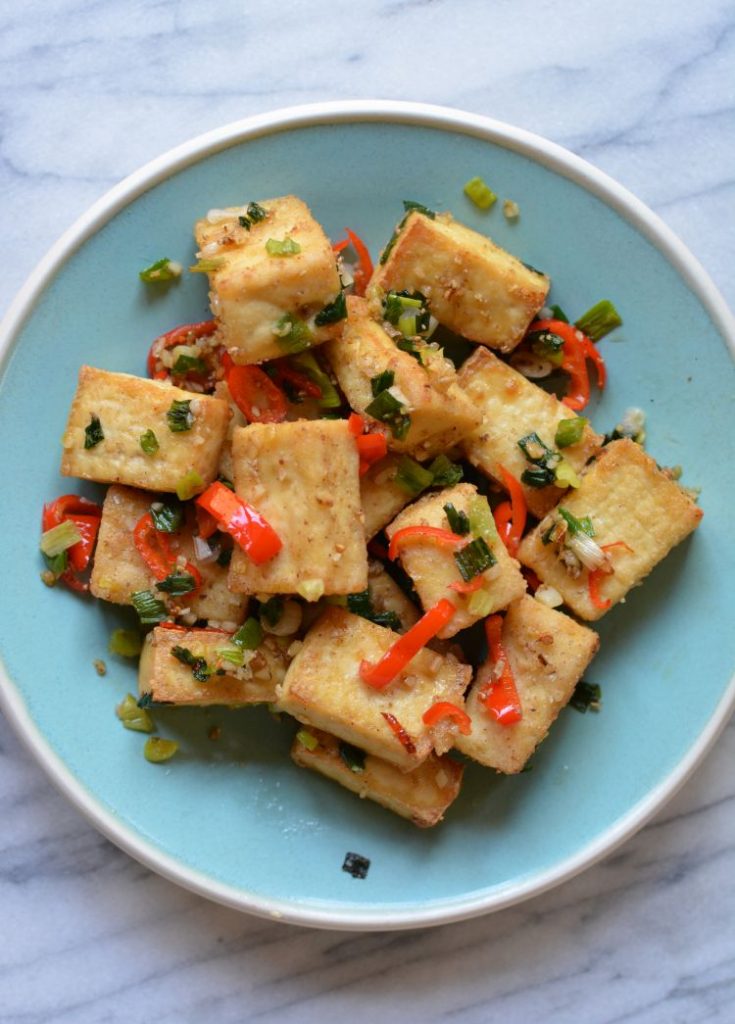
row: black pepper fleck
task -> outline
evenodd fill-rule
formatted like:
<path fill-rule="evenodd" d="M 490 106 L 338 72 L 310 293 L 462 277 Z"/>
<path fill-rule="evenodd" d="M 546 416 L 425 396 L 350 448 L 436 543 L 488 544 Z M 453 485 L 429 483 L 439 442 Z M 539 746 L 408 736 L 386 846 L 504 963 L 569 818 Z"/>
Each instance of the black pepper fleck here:
<path fill-rule="evenodd" d="M 354 852 L 347 852 L 342 866 L 342 870 L 352 875 L 353 878 L 366 879 L 370 864 L 370 860 Z"/>

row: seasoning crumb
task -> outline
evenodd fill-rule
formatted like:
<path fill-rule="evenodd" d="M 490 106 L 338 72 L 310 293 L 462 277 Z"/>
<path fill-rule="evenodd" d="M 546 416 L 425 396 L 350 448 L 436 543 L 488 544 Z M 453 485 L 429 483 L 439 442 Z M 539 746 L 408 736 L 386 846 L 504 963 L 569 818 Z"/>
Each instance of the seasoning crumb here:
<path fill-rule="evenodd" d="M 520 209 L 517 203 L 509 198 L 503 201 L 503 213 L 506 219 L 510 221 L 518 220 L 520 215 Z"/>
<path fill-rule="evenodd" d="M 212 741 L 216 741 L 220 739 L 222 734 L 221 726 L 216 725 L 212 725 L 209 729 L 207 733 L 208 739 Z"/>
<path fill-rule="evenodd" d="M 342 866 L 342 870 L 352 875 L 353 878 L 362 879 L 366 879 L 370 864 L 370 860 L 354 852 L 347 852 Z"/>
<path fill-rule="evenodd" d="M 49 570 L 46 570 L 39 575 L 43 583 L 48 587 L 54 587 L 57 582 L 57 578 L 55 574 Z"/>
<path fill-rule="evenodd" d="M 101 659 L 95 659 L 93 664 L 97 673 L 100 677 L 107 675 L 107 667 L 105 661 Z"/>

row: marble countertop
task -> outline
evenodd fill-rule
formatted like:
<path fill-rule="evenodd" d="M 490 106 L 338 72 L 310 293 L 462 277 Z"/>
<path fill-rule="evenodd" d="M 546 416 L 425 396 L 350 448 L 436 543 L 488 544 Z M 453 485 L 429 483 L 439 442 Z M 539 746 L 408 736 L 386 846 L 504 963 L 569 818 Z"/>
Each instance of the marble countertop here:
<path fill-rule="evenodd" d="M 49 245 L 89 204 L 125 175 L 161 152 L 209 128 L 276 107 L 339 98 L 399 98 L 444 104 L 483 113 L 545 135 L 610 173 L 658 212 L 699 258 L 732 307 L 734 302 L 735 14 L 727 0 L 701 0 L 696 6 L 632 0 L 364 0 L 358 5 L 287 0 L 283 3 L 175 0 L 29 0 L 23 5 L 0 4 L 0 178 L 6 249 L 0 293 L 2 311 Z M 332 1012 L 354 1024 L 416 1019 L 549 1024 L 666 1024 L 731 1021 L 735 996 L 735 727 L 731 723 L 696 774 L 644 830 L 603 862 L 551 892 L 494 915 L 436 929 L 384 934 L 330 933 L 265 922 L 210 903 L 150 873 L 104 839 L 60 796 L 0 717 L 0 1023 L 131 1021 L 310 1021 Z"/>

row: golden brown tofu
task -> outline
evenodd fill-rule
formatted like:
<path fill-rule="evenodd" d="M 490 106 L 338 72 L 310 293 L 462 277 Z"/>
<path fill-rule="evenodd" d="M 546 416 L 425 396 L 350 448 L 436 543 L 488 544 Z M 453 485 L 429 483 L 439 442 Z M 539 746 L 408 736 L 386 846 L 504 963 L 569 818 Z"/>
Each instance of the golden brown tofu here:
<path fill-rule="evenodd" d="M 392 683 L 380 692 L 361 680 L 359 672 L 362 661 L 376 662 L 397 640 L 395 633 L 337 607 L 330 607 L 307 635 L 291 665 L 278 695 L 279 706 L 302 722 L 328 732 L 409 772 L 425 761 L 433 749 L 442 754 L 450 747 L 456 727 L 448 718 L 429 728 L 421 718 L 436 701 L 449 701 L 461 707 L 472 670 L 449 655 L 445 657 L 425 649 L 420 651 Z M 393 716 L 394 725 L 404 731 L 404 743 L 393 730 L 384 715 Z"/>
<path fill-rule="evenodd" d="M 519 773 L 540 742 L 544 739 L 562 707 L 568 702 L 599 645 L 598 634 L 527 595 L 510 604 L 503 623 L 502 642 L 512 670 L 522 709 L 522 720 L 510 725 L 499 724 L 481 702 L 480 695 L 492 683 L 494 666 L 488 661 L 481 667 L 467 697 L 466 710 L 473 722 L 470 735 L 458 735 L 454 744 L 459 750 L 481 763 L 504 773 Z"/>
<path fill-rule="evenodd" d="M 371 559 L 368 566 L 368 585 L 371 599 L 374 610 L 379 613 L 396 613 L 401 623 L 400 633 L 405 632 L 417 622 L 420 616 L 419 610 L 387 572 L 379 561 Z"/>
<path fill-rule="evenodd" d="M 365 520 L 365 537 L 369 540 L 385 526 L 409 503 L 413 500 L 413 496 L 402 486 L 395 481 L 400 459 L 398 455 L 388 454 L 386 457 L 371 465 L 367 472 L 360 478 L 361 501 Z"/>
<path fill-rule="evenodd" d="M 458 384 L 456 372 L 452 364 L 435 350 L 417 343 L 423 353 L 421 363 L 407 352 L 397 348 L 395 342 L 379 323 L 372 319 L 365 299 L 352 296 L 347 299 L 348 316 L 342 336 L 327 345 L 328 358 L 341 387 L 353 408 L 385 433 L 389 447 L 397 451 L 414 453 L 421 459 L 443 452 L 479 425 L 480 418 Z M 395 376 L 390 391 L 410 421 L 406 432 L 382 424 L 365 411 L 375 398 L 370 380 L 387 371 Z"/>
<path fill-rule="evenodd" d="M 95 597 L 119 604 L 132 604 L 131 595 L 137 591 L 150 589 L 171 608 L 187 609 L 192 618 L 236 626 L 244 621 L 248 600 L 246 596 L 230 592 L 227 586 L 228 569 L 217 564 L 216 560 L 202 562 L 196 557 L 194 541 L 194 514 L 190 509 L 179 532 L 167 536 L 172 552 L 195 565 L 202 578 L 202 586 L 192 594 L 171 601 L 166 594 L 156 590 L 156 578 L 147 567 L 134 542 L 133 530 L 140 518 L 149 511 L 156 495 L 119 485 L 112 485 L 105 496 L 89 589 Z"/>
<path fill-rule="evenodd" d="M 289 642 L 266 636 L 256 651 L 241 651 L 231 641 L 231 634 L 218 631 L 156 627 L 145 639 L 139 667 L 139 694 L 154 704 L 171 704 L 189 706 L 227 705 L 232 707 L 274 701 L 276 686 L 284 680 L 288 662 L 287 650 Z M 221 652 L 243 657 L 243 666 L 234 666 Z"/>
<path fill-rule="evenodd" d="M 635 442 L 622 438 L 607 445 L 584 475 L 581 486 L 566 496 L 521 543 L 518 554 L 522 563 L 532 568 L 543 582 L 557 590 L 571 609 L 584 620 L 596 620 L 625 597 L 630 588 L 639 584 L 666 554 L 697 527 L 703 513 L 683 489 L 658 468 L 654 460 Z M 589 517 L 594 531 L 594 542 L 601 548 L 611 545 L 603 571 L 596 574 L 600 607 L 594 603 L 590 594 L 590 574 L 575 555 L 572 534 L 558 509 L 564 509 L 578 520 Z M 542 539 L 553 526 L 555 532 L 545 545 Z"/>
<path fill-rule="evenodd" d="M 195 237 L 199 248 L 198 257 L 213 267 L 209 275 L 211 309 L 218 322 L 221 339 L 235 362 L 243 364 L 261 362 L 299 350 L 298 339 L 303 340 L 301 347 L 317 345 L 340 332 L 340 324 L 316 325 L 315 316 L 339 296 L 341 284 L 330 242 L 304 202 L 293 195 L 260 202 L 267 215 L 257 223 L 252 221 L 245 206 L 212 211 L 195 224 Z M 287 247 L 298 251 L 282 255 L 269 253 L 268 242 L 286 242 Z M 288 326 L 295 319 L 308 334 L 297 337 Z M 241 216 L 250 222 L 249 230 L 240 223 Z"/>
<path fill-rule="evenodd" d="M 62 474 L 105 483 L 120 483 L 155 491 L 176 492 L 177 486 L 188 474 L 196 474 L 202 482 L 191 487 L 192 494 L 200 492 L 215 478 L 230 415 L 227 403 L 211 396 L 197 395 L 163 382 L 83 366 L 63 439 Z M 152 430 L 158 443 L 158 450 L 148 455 L 141 446 L 141 436 Z M 175 402 L 188 403 L 177 408 Z"/>
<path fill-rule="evenodd" d="M 274 558 L 258 567 L 240 549 L 234 549 L 228 583 L 233 592 L 274 594 L 297 593 L 313 601 L 323 594 L 347 594 L 362 591 L 367 585 L 367 559 L 359 487 L 359 461 L 355 442 L 345 420 L 322 420 L 272 424 L 253 424 L 235 431 L 232 442 L 236 492 L 258 510 L 278 534 L 284 546 Z"/>
<path fill-rule="evenodd" d="M 522 473 L 531 466 L 516 442 L 535 432 L 548 448 L 556 451 L 555 436 L 559 421 L 576 418 L 573 411 L 485 349 L 478 348 L 459 370 L 460 383 L 483 417 L 482 425 L 460 443 L 468 460 L 503 486 L 500 465 L 520 481 Z M 579 442 L 561 449 L 560 454 L 579 474 L 587 462 L 600 448 L 603 439 L 586 424 Z M 551 485 L 537 489 L 521 483 L 528 509 L 536 518 L 541 518 L 560 500 L 566 488 Z"/>
<path fill-rule="evenodd" d="M 296 736 L 290 754 L 297 765 L 313 770 L 337 782 L 362 798 L 371 800 L 407 819 L 419 827 L 432 827 L 442 820 L 447 809 L 459 794 L 464 767 L 448 756 L 429 755 L 421 765 L 411 772 L 403 772 L 394 765 L 368 754 L 362 762 L 353 762 L 358 770 L 353 769 L 340 754 L 341 743 L 338 739 L 322 731 L 309 729 L 308 747 Z"/>
<path fill-rule="evenodd" d="M 544 304 L 549 288 L 549 278 L 529 269 L 511 254 L 495 245 L 490 239 L 456 222 L 448 213 L 438 214 L 434 220 L 415 211 L 406 218 L 386 262 L 377 265 L 367 293 L 377 308 L 388 291 L 419 291 L 426 297 L 432 314 L 440 323 L 471 340 L 507 353 L 521 341 L 531 320 Z"/>
<path fill-rule="evenodd" d="M 438 635 L 440 639 L 447 639 L 487 615 L 502 609 L 525 592 L 526 584 L 517 561 L 511 558 L 501 540 L 495 535 L 494 539 L 487 542 L 497 562 L 482 573 L 484 582 L 481 590 L 490 595 L 490 601 L 478 612 L 470 609 L 477 606 L 477 594 L 460 594 L 451 588 L 451 584 L 463 582 L 453 551 L 439 545 L 432 539 L 411 538 L 400 544 L 399 555 L 402 566 L 411 578 L 426 612 L 442 599 L 450 599 L 457 609 L 455 615 Z M 450 530 L 444 506 L 449 503 L 459 512 L 469 513 L 471 503 L 478 498 L 476 487 L 470 484 L 459 484 L 453 487 L 428 494 L 404 510 L 385 530 L 390 540 L 398 531 L 409 527 L 426 526 Z M 474 539 L 474 535 L 470 533 L 465 536 L 468 543 Z"/>

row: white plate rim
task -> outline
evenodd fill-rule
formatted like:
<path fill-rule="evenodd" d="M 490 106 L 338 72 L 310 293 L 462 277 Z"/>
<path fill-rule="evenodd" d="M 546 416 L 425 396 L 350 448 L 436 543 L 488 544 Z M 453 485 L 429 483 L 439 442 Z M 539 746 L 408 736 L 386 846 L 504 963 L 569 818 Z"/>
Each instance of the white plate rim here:
<path fill-rule="evenodd" d="M 387 100 L 342 100 L 284 108 L 233 122 L 187 141 L 142 166 L 97 200 L 55 243 L 31 273 L 0 324 L 0 373 L 4 368 L 17 335 L 53 276 L 70 256 L 117 212 L 168 176 L 205 157 L 236 144 L 276 132 L 327 123 L 368 122 L 406 123 L 468 134 L 520 153 L 578 184 L 622 216 L 662 253 L 700 301 L 735 358 L 735 321 L 719 291 L 696 258 L 662 220 L 623 186 L 578 156 L 536 134 L 478 114 L 430 104 Z M 342 908 L 313 902 L 266 898 L 222 883 L 164 853 L 122 821 L 80 783 L 41 733 L 4 667 L 0 663 L 0 707 L 23 742 L 58 788 L 104 836 L 145 866 L 194 893 L 256 916 L 306 926 L 340 930 L 396 930 L 445 924 L 500 910 L 562 884 L 608 855 L 643 826 L 681 788 L 714 744 L 735 707 L 735 675 L 730 681 L 710 719 L 683 758 L 649 793 L 596 839 L 551 868 L 527 878 L 462 897 L 432 901 L 428 906 L 350 905 Z"/>

